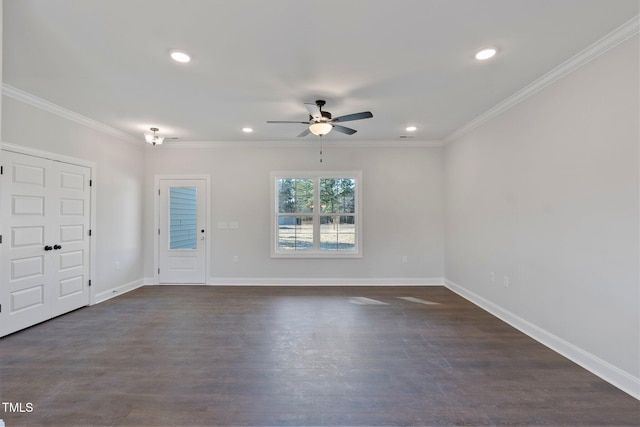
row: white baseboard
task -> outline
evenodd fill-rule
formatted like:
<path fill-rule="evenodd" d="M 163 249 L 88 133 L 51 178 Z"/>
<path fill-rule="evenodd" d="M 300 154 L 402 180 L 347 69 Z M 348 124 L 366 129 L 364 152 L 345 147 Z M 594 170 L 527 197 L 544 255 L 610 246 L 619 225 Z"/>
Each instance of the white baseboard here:
<path fill-rule="evenodd" d="M 215 286 L 444 286 L 444 278 L 210 278 L 208 284 Z"/>
<path fill-rule="evenodd" d="M 145 279 L 139 279 L 134 281 L 133 281 L 99 293 L 95 295 L 91 304 L 92 305 L 100 303 L 138 288 L 144 286 L 146 281 Z"/>
<path fill-rule="evenodd" d="M 508 311 L 486 299 L 445 278 L 445 286 L 449 289 L 534 339 L 584 368 L 640 401 L 640 379 L 584 350 Z"/>

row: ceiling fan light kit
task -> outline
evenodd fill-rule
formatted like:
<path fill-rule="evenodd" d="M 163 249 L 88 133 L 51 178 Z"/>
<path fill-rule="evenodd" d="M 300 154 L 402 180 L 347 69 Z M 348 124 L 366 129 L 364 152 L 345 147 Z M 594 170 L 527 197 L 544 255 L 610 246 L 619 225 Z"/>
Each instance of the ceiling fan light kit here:
<path fill-rule="evenodd" d="M 324 122 L 316 122 L 318 123 L 314 123 L 309 126 L 309 131 L 315 135 L 319 136 L 323 136 L 329 133 L 333 128 L 333 127 L 330 123 Z"/>
<path fill-rule="evenodd" d="M 326 103 L 324 100 L 317 100 L 314 104 L 308 103 L 304 104 L 309 112 L 309 121 L 267 121 L 267 123 L 284 123 L 305 124 L 309 126 L 297 137 L 302 137 L 306 136 L 310 133 L 321 137 L 327 134 L 333 130 L 347 135 L 351 135 L 357 132 L 357 130 L 336 124 L 334 123 L 365 119 L 373 117 L 372 113 L 368 111 L 364 112 L 346 115 L 333 118 L 330 112 L 321 110 Z"/>

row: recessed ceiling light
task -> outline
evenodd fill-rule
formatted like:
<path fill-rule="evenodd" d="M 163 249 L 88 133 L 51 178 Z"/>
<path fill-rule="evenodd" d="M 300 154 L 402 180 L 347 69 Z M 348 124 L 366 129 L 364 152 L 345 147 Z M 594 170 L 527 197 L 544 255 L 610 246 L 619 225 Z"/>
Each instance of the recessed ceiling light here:
<path fill-rule="evenodd" d="M 479 60 L 484 60 L 488 59 L 492 57 L 496 54 L 497 50 L 494 48 L 489 48 L 481 50 L 480 51 L 476 53 L 475 58 Z"/>
<path fill-rule="evenodd" d="M 173 50 L 175 51 L 171 51 L 170 55 L 172 59 L 178 62 L 185 63 L 189 62 L 191 59 L 190 55 L 183 51 L 179 51 Z"/>
<path fill-rule="evenodd" d="M 253 129 L 249 127 L 246 127 L 242 128 L 242 130 L 244 133 L 252 133 L 253 131 Z"/>
<path fill-rule="evenodd" d="M 407 126 L 405 130 L 409 132 L 413 132 L 417 130 L 417 127 L 415 126 Z"/>

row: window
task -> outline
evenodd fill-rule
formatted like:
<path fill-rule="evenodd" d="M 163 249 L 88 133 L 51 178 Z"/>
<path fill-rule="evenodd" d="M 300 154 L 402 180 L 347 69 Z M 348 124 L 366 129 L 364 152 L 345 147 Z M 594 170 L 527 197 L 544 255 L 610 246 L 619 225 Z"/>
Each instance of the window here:
<path fill-rule="evenodd" d="M 274 210 L 272 241 L 272 257 L 361 257 L 360 242 L 361 217 L 360 212 L 360 173 L 287 173 L 272 173 Z"/>

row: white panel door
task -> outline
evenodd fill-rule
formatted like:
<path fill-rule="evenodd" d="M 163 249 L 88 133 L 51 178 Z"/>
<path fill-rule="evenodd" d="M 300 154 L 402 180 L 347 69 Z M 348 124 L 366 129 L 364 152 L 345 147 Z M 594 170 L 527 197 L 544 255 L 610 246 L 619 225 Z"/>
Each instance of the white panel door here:
<path fill-rule="evenodd" d="M 90 224 L 90 169 L 86 167 L 64 163 L 55 162 L 57 167 L 56 174 L 58 181 L 57 188 L 59 192 L 57 200 L 53 241 L 54 241 L 52 274 L 53 298 L 52 316 L 56 316 L 89 304 L 90 250 L 89 234 Z"/>
<path fill-rule="evenodd" d="M 51 318 L 50 301 L 52 288 L 49 284 L 45 271 L 47 264 L 51 262 L 52 249 L 45 251 L 45 246 L 53 246 L 47 239 L 53 228 L 53 220 L 45 214 L 55 209 L 55 205 L 47 169 L 50 161 L 39 158 L 19 155 L 3 151 L 2 156 L 4 174 L 0 178 L 0 205 L 2 221 L 2 278 L 0 296 L 1 311 L 0 316 L 0 335 L 4 335 Z"/>
<path fill-rule="evenodd" d="M 158 250 L 159 268 L 158 276 L 159 283 L 186 284 L 206 284 L 206 188 L 206 179 L 160 179 L 159 184 L 159 246 Z"/>
<path fill-rule="evenodd" d="M 3 150 L 2 159 L 4 173 L 0 180 L 0 211 L 3 241 L 0 252 L 1 271 L 0 276 L 0 337 L 88 304 L 89 300 L 88 280 L 89 276 L 89 244 L 88 235 L 90 212 L 89 168 Z"/>

